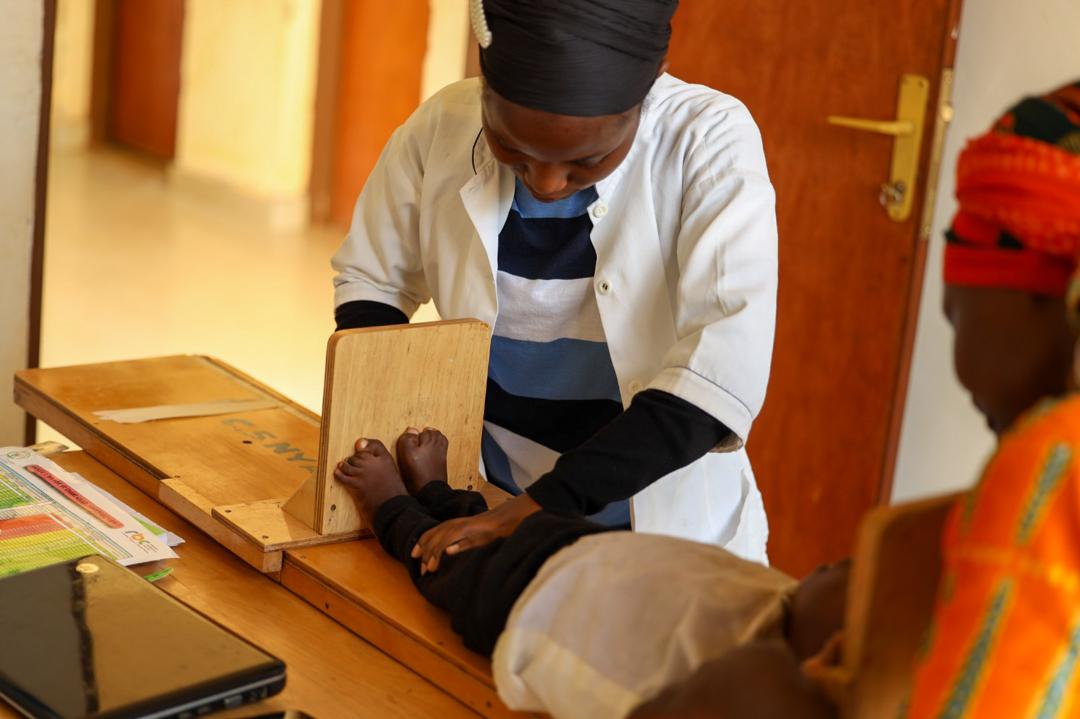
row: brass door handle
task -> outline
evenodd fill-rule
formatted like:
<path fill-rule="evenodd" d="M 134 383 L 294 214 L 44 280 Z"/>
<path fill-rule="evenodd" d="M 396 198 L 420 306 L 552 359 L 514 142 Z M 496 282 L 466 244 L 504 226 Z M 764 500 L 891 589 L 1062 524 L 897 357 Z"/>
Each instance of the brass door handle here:
<path fill-rule="evenodd" d="M 838 116 L 829 116 L 826 121 L 832 125 L 891 136 L 895 139 L 889 178 L 883 185 L 881 198 L 890 218 L 897 222 L 905 222 L 911 215 L 914 206 L 915 192 L 930 84 L 926 78 L 918 75 L 905 75 L 901 78 L 896 120 L 884 121 Z"/>
<path fill-rule="evenodd" d="M 914 123 L 909 121 L 880 121 L 840 116 L 829 116 L 826 121 L 832 125 L 898 137 L 905 137 L 914 134 L 916 128 Z"/>

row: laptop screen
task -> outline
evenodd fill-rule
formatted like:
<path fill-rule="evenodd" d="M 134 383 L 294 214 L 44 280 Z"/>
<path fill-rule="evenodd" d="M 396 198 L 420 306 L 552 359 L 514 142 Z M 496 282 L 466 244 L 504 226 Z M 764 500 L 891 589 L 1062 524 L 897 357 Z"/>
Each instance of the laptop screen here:
<path fill-rule="evenodd" d="M 27 708 L 62 718 L 129 713 L 136 706 L 141 714 L 171 704 L 177 706 L 205 696 L 247 686 L 272 674 L 284 672 L 279 661 L 191 610 L 131 572 L 99 557 L 89 557 L 0 580 L 0 692 Z"/>

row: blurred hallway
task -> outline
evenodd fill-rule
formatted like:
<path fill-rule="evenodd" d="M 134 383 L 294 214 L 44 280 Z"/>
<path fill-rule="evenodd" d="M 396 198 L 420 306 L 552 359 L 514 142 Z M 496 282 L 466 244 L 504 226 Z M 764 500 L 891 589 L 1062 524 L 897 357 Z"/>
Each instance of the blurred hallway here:
<path fill-rule="evenodd" d="M 42 367 L 178 354 L 210 354 L 226 361 L 316 411 L 320 411 L 326 339 L 333 330 L 332 272 L 328 261 L 345 234 L 334 227 L 272 232 L 264 216 L 235 196 L 211 192 L 203 187 L 173 182 L 165 170 L 126 153 L 105 150 L 83 151 L 56 149 L 50 163 L 42 338 Z M 44 429 L 42 440 L 57 436 Z"/>
<path fill-rule="evenodd" d="M 40 363 L 44 367 L 190 353 L 214 355 L 315 411 L 321 410 L 326 339 L 334 329 L 330 257 L 344 238 L 354 200 L 387 137 L 423 97 L 464 76 L 468 33 L 466 4 L 407 0 L 388 15 L 383 5 L 332 0 L 97 0 L 58 0 L 53 78 Z M 392 47 L 368 43 L 373 11 Z M 372 52 L 394 72 L 369 74 L 373 59 Z M 42 440 L 57 437 L 38 423 Z M 337 214 L 330 214 L 330 195 L 336 199 Z M 428 307 L 418 319 L 434 319 Z"/>

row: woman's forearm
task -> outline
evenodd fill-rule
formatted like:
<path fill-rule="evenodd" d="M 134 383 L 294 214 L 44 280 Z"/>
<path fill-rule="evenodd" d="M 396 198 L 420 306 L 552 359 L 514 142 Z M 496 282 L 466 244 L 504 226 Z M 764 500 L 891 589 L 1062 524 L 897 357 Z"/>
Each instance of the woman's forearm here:
<path fill-rule="evenodd" d="M 343 303 L 335 309 L 336 330 L 403 324 L 408 324 L 408 317 L 398 309 L 390 305 L 374 301 L 359 300 Z"/>
<path fill-rule="evenodd" d="M 564 453 L 556 463 L 555 467 L 526 490 L 530 497 L 546 510 L 586 515 L 598 512 L 609 503 L 630 497 L 662 477 L 695 461 L 719 444 L 731 433 L 722 423 L 688 401 L 659 390 L 646 390 L 635 396 L 629 408 L 578 448 Z"/>

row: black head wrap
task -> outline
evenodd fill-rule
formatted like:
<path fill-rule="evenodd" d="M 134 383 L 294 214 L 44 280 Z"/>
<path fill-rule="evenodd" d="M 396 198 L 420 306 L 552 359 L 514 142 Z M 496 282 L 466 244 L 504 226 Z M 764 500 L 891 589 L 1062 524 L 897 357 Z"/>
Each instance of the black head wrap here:
<path fill-rule="evenodd" d="M 643 101 L 651 88 L 668 48 L 671 32 L 670 22 L 679 0 L 484 0 L 483 5 L 492 40 L 490 46 L 481 50 L 481 68 L 489 87 L 506 99 L 529 108 L 563 115 L 590 116 L 621 114 Z"/>

